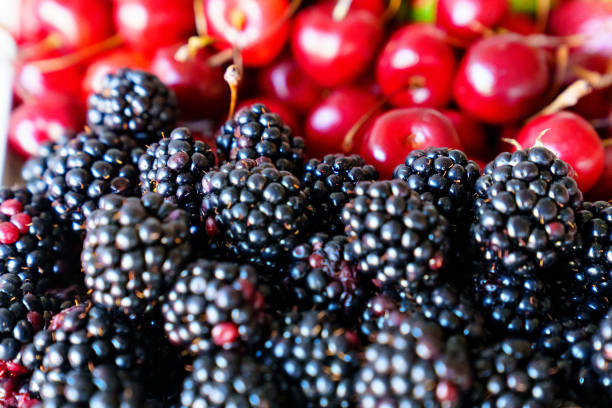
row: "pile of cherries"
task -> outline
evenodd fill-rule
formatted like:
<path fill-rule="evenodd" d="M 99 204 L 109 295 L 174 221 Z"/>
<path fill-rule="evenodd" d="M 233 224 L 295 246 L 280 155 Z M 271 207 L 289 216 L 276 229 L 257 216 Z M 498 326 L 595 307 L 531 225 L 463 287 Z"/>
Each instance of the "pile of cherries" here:
<path fill-rule="evenodd" d="M 312 157 L 340 151 L 361 153 L 386 178 L 410 150 L 432 146 L 460 147 L 473 159 L 486 164 L 498 151 L 542 143 L 574 167 L 579 185 L 589 199 L 607 199 L 612 193 L 612 2 L 593 0 L 301 0 L 20 0 L 19 19 L 5 23 L 19 46 L 14 79 L 14 101 L 9 138 L 12 150 L 25 157 L 36 153 L 41 144 L 81 130 L 86 96 L 97 89 L 103 75 L 125 66 L 153 72 L 177 94 L 182 120 L 209 140 L 226 116 L 230 93 L 223 77 L 226 65 L 237 62 L 244 67 L 240 91 L 240 104 L 263 102 L 306 138 Z"/>

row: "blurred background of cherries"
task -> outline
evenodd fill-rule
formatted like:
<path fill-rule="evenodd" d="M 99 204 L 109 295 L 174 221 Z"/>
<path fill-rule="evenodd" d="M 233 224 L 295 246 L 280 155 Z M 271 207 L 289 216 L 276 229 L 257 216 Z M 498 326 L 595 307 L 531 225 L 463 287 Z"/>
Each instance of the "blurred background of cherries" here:
<path fill-rule="evenodd" d="M 86 96 L 97 89 L 103 76 L 124 66 L 151 71 L 176 92 L 183 120 L 211 144 L 217 129 L 227 116 L 230 92 L 223 78 L 225 67 L 238 59 L 245 66 L 238 105 L 261 101 L 278 114 L 306 139 L 312 156 L 338 152 L 359 152 L 386 177 L 411 149 L 433 146 L 462 147 L 474 160 L 485 164 L 500 151 L 542 143 L 572 165 L 580 187 L 592 199 L 608 199 L 612 194 L 612 2 L 595 0 L 302 0 L 18 0 L 18 17 L 2 24 L 18 44 L 9 137 L 11 151 L 24 157 L 35 154 L 41 143 L 78 132 L 84 125 Z"/>

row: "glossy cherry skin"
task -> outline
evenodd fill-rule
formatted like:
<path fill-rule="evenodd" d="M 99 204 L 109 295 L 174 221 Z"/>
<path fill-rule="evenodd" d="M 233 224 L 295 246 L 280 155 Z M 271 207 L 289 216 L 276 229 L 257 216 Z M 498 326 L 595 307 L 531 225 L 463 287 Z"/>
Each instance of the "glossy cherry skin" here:
<path fill-rule="evenodd" d="M 436 14 L 436 24 L 444 29 L 451 37 L 466 41 L 471 41 L 481 36 L 484 30 L 493 28 L 500 22 L 507 10 L 507 0 L 439 0 L 437 5 Z"/>
<path fill-rule="evenodd" d="M 507 123 L 532 113 L 544 103 L 544 98 L 549 82 L 549 72 L 544 51 L 529 45 L 521 35 L 509 33 L 483 39 L 472 45 L 464 57 L 458 70 L 454 84 L 454 99 L 464 111 L 485 122 L 499 124 Z"/>
<path fill-rule="evenodd" d="M 595 90 L 580 99 L 571 109 L 587 119 L 598 119 L 607 117 L 612 107 L 612 87 L 608 87 Z M 610 58 L 602 55 L 590 54 L 576 54 L 571 56 L 571 64 L 577 67 L 581 67 L 601 74 L 607 73 Z M 567 85 L 578 78 L 571 76 L 567 80 Z"/>
<path fill-rule="evenodd" d="M 376 113 L 372 114 L 371 118 L 361 127 L 354 137 L 351 150 L 346 148 L 343 143 L 347 133 L 352 127 L 359 120 L 378 104 L 378 98 L 366 89 L 354 87 L 336 89 L 320 102 L 309 114 L 305 124 L 306 145 L 310 155 L 314 157 L 322 157 L 326 154 L 341 152 L 346 153 L 358 153 L 364 135 L 376 116 Z"/>
<path fill-rule="evenodd" d="M 296 62 L 291 58 L 287 57 L 279 60 L 260 71 L 258 81 L 261 92 L 265 94 L 276 98 L 291 106 L 297 112 L 304 113 L 313 108 L 321 99 L 323 90 L 300 70 Z"/>
<path fill-rule="evenodd" d="M 248 66 L 262 66 L 271 62 L 280 52 L 286 43 L 289 33 L 289 21 L 285 19 L 289 4 L 288 0 L 204 0 L 204 10 L 209 35 L 218 40 L 214 45 L 222 50 L 236 46 L 241 50 L 241 54 L 244 64 Z"/>
<path fill-rule="evenodd" d="M 517 136 L 517 142 L 525 148 L 535 145 L 539 135 L 541 144 L 557 154 L 559 158 L 565 161 L 574 169 L 578 186 L 583 192 L 587 192 L 596 182 L 601 175 L 604 167 L 604 150 L 602 142 L 595 130 L 587 121 L 574 113 L 565 111 L 554 114 L 539 116 L 525 125 Z"/>
<path fill-rule="evenodd" d="M 0 16 L 0 23 L 11 35 L 18 45 L 30 42 L 36 42 L 43 38 L 45 34 L 42 26 L 37 14 L 37 2 L 40 0 L 22 0 L 17 2 L 4 2 L 2 12 Z"/>
<path fill-rule="evenodd" d="M 286 125 L 288 125 L 292 130 L 294 135 L 301 136 L 302 132 L 298 117 L 292 109 L 281 101 L 272 97 L 257 97 L 242 101 L 238 105 L 235 111 L 237 111 L 244 107 L 248 107 L 254 104 L 260 103 L 265 105 L 270 111 L 278 114 Z"/>
<path fill-rule="evenodd" d="M 587 199 L 593 201 L 601 200 L 605 201 L 609 201 L 612 196 L 612 139 L 603 140 L 604 148 L 604 167 L 600 177 L 589 191 L 586 196 Z"/>
<path fill-rule="evenodd" d="M 174 56 L 181 44 L 163 48 L 155 54 L 150 66 L 150 71 L 175 92 L 182 118 L 189 119 L 213 118 L 228 111 L 229 89 L 223 78 L 223 67 L 211 67 L 205 62 L 211 55 L 211 50 L 201 49 L 195 57 L 182 62 L 176 60 Z"/>
<path fill-rule="evenodd" d="M 449 119 L 457 132 L 460 141 L 466 154 L 471 157 L 473 156 L 482 159 L 490 159 L 494 157 L 494 152 L 491 147 L 483 126 L 479 121 L 463 112 L 455 110 L 444 110 L 440 112 Z"/>
<path fill-rule="evenodd" d="M 13 151 L 25 158 L 38 154 L 39 147 L 46 142 L 59 140 L 63 137 L 71 135 L 81 130 L 84 124 L 84 114 L 80 105 L 65 97 L 57 95 L 49 95 L 44 98 L 24 103 L 12 112 L 10 120 L 8 136 L 9 144 Z"/>
<path fill-rule="evenodd" d="M 362 145 L 361 154 L 367 162 L 375 165 L 382 179 L 391 177 L 396 166 L 404 162 L 405 158 L 409 152 L 415 149 L 422 149 L 428 147 L 445 147 L 462 149 L 458 135 L 449 119 L 436 110 L 428 108 L 417 107 L 391 110 L 379 116 L 366 136 Z"/>
<path fill-rule="evenodd" d="M 396 106 L 403 107 L 421 106 L 437 108 L 445 106 L 448 102 L 451 96 L 453 75 L 455 70 L 455 59 L 452 48 L 446 43 L 446 35 L 439 29 L 429 24 L 423 23 L 416 23 L 404 27 L 395 32 L 387 43 L 377 60 L 376 79 L 384 95 L 390 98 L 390 102 Z"/>
<path fill-rule="evenodd" d="M 146 70 L 151 62 L 141 53 L 125 47 L 102 54 L 90 63 L 85 72 L 82 84 L 82 89 L 85 96 L 98 91 L 102 80 L 105 75 L 116 72 L 119 68 L 126 67 L 139 70 Z"/>
<path fill-rule="evenodd" d="M 335 87 L 350 83 L 367 69 L 375 54 L 382 35 L 382 29 L 380 19 L 367 10 L 358 8 L 350 9 L 346 16 L 340 21 L 335 21 L 332 15 L 333 4 L 326 3 L 312 6 L 298 13 L 295 19 L 291 37 L 291 42 L 293 54 L 301 69 L 319 84 L 325 87 Z"/>
<path fill-rule="evenodd" d="M 528 15 L 520 13 L 507 13 L 500 23 L 499 26 L 508 31 L 523 35 L 530 35 L 538 33 L 541 31 L 538 27 L 534 19 Z"/>
<path fill-rule="evenodd" d="M 129 45 L 136 50 L 152 54 L 157 48 L 181 42 L 186 42 L 189 37 L 195 33 L 195 18 L 192 0 L 114 0 L 114 19 L 117 30 Z"/>

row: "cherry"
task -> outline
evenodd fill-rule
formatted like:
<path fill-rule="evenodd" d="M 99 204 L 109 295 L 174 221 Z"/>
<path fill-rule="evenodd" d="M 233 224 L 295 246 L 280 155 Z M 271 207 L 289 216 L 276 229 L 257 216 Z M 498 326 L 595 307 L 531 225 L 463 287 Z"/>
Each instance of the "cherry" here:
<path fill-rule="evenodd" d="M 278 99 L 271 97 L 257 97 L 247 100 L 241 101 L 236 110 L 237 111 L 243 108 L 259 103 L 263 104 L 273 112 L 278 114 L 286 125 L 288 125 L 292 130 L 294 135 L 301 135 L 301 128 L 296 114 L 291 108 Z"/>
<path fill-rule="evenodd" d="M 339 88 L 332 92 L 313 109 L 308 116 L 305 126 L 306 145 L 311 156 L 321 157 L 326 154 L 340 152 L 349 153 L 355 153 L 359 151 L 364 134 L 376 115 L 372 114 L 370 119 L 360 127 L 351 142 L 344 143 L 347 133 L 353 126 L 358 121 L 372 110 L 378 103 L 377 97 L 365 89 L 355 87 Z"/>
<path fill-rule="evenodd" d="M 298 112 L 302 113 L 307 111 L 314 107 L 321 98 L 322 91 L 318 85 L 304 75 L 293 59 L 289 58 L 282 58 L 261 71 L 259 75 L 259 82 L 261 91 L 265 94 L 276 98 L 288 104 Z"/>
<path fill-rule="evenodd" d="M 114 19 L 117 30 L 130 46 L 137 50 L 147 53 L 153 53 L 157 48 L 181 42 L 186 42 L 189 36 L 195 33 L 195 18 L 193 6 L 193 0 L 115 0 Z"/>
<path fill-rule="evenodd" d="M 45 36 L 39 20 L 36 14 L 37 0 L 22 0 L 20 1 L 4 2 L 2 12 L 0 15 L 0 25 L 7 30 L 16 42 L 19 45 L 30 42 L 36 42 L 40 40 Z"/>
<path fill-rule="evenodd" d="M 460 141 L 466 154 L 483 159 L 488 159 L 493 157 L 493 152 L 482 124 L 472 117 L 460 111 L 454 110 L 445 110 L 440 112 L 449 119 L 457 132 Z"/>
<path fill-rule="evenodd" d="M 451 36 L 458 39 L 466 41 L 471 41 L 481 36 L 483 32 L 496 26 L 501 20 L 507 10 L 507 0 L 439 0 L 437 5 L 436 16 L 436 24 L 441 27 Z"/>
<path fill-rule="evenodd" d="M 375 165 L 382 178 L 390 178 L 395 167 L 404 162 L 406 155 L 414 149 L 422 149 L 428 147 L 445 147 L 461 149 L 462 147 L 457 133 L 449 119 L 436 110 L 429 108 L 416 107 L 412 108 L 394 109 L 383 114 L 376 119 L 369 133 L 365 138 L 362 146 L 361 153 L 365 160 Z"/>
<path fill-rule="evenodd" d="M 350 7 L 354 9 L 358 8 L 366 10 L 379 17 L 383 16 L 386 10 L 386 6 L 385 1 L 381 0 L 352 0 Z M 338 0 L 332 0 L 333 1 L 334 5 Z"/>
<path fill-rule="evenodd" d="M 597 119 L 607 117 L 612 106 L 612 87 L 608 87 L 601 89 L 596 89 L 579 99 L 577 103 L 572 109 L 587 119 Z M 588 54 L 576 54 L 571 57 L 571 64 L 576 67 L 580 67 L 592 71 L 602 74 L 606 74 L 609 69 L 610 58 L 602 55 Z M 568 84 L 577 79 L 573 75 L 566 79 Z"/>
<path fill-rule="evenodd" d="M 542 104 L 549 81 L 549 72 L 544 51 L 531 46 L 520 35 L 509 33 L 483 39 L 472 45 L 463 58 L 454 82 L 454 97 L 458 105 L 468 113 L 485 122 L 502 124 L 518 119 L 532 113 Z"/>
<path fill-rule="evenodd" d="M 206 62 L 212 53 L 206 49 L 200 49 L 193 57 L 183 61 L 178 61 L 174 56 L 180 45 L 174 45 L 159 50 L 155 55 L 150 66 L 150 71 L 175 92 L 182 117 L 187 119 L 216 117 L 226 112 L 228 97 L 228 90 L 223 78 L 223 68 L 209 66 Z"/>
<path fill-rule="evenodd" d="M 584 119 L 574 113 L 566 111 L 537 117 L 525 125 L 521 130 L 516 140 L 522 147 L 529 147 L 535 145 L 537 141 L 558 155 L 559 158 L 567 162 L 576 172 L 576 180 L 580 189 L 584 192 L 588 191 L 596 182 L 601 175 L 604 167 L 604 150 L 602 142 L 593 127 Z"/>
<path fill-rule="evenodd" d="M 9 144 L 14 151 L 25 158 L 37 154 L 41 145 L 46 142 L 59 140 L 63 137 L 78 132 L 84 126 L 84 114 L 81 110 L 81 105 L 66 97 L 54 95 L 49 95 L 43 98 L 24 103 L 12 112 L 9 126 L 8 139 Z"/>
<path fill-rule="evenodd" d="M 146 70 L 149 65 L 149 61 L 144 55 L 139 52 L 124 47 L 102 54 L 90 63 L 85 73 L 82 83 L 82 93 L 86 96 L 99 90 L 101 82 L 105 75 L 112 73 L 123 67 L 126 67 L 139 70 Z"/>
<path fill-rule="evenodd" d="M 608 201 L 612 195 L 612 139 L 603 140 L 604 150 L 604 167 L 601 175 L 594 185 L 589 191 L 587 195 L 588 199 L 593 201 L 600 200 Z"/>
<path fill-rule="evenodd" d="M 384 48 L 377 61 L 376 79 L 384 95 L 390 98 L 392 104 L 402 107 L 421 106 L 438 108 L 446 105 L 451 97 L 452 81 L 455 68 L 455 59 L 452 48 L 446 43 L 446 35 L 439 29 L 429 24 L 423 23 L 418 23 L 403 27 L 394 33 Z"/>
<path fill-rule="evenodd" d="M 289 22 L 286 17 L 290 3 L 286 0 L 204 0 L 204 11 L 209 35 L 218 40 L 221 40 L 213 44 L 221 49 L 227 49 L 236 46 L 241 50 L 241 54 L 244 64 L 248 66 L 262 66 L 271 62 L 280 52 L 286 43 L 289 33 Z"/>
<path fill-rule="evenodd" d="M 291 39 L 292 50 L 297 62 L 304 72 L 321 85 L 327 87 L 334 87 L 350 83 L 358 76 L 365 71 L 375 54 L 382 35 L 382 29 L 380 19 L 365 9 L 353 8 L 339 21 L 335 20 L 333 14 L 334 4 L 324 3 L 309 7 L 300 12 L 295 19 Z"/>
<path fill-rule="evenodd" d="M 507 13 L 500 23 L 500 27 L 508 31 L 523 35 L 530 35 L 535 34 L 541 32 L 533 18 L 525 14 L 519 13 Z"/>

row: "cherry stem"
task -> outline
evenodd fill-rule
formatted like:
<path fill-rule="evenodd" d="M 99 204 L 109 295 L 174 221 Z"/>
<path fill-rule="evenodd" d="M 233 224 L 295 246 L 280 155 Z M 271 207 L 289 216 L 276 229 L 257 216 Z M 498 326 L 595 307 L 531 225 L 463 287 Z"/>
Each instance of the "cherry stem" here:
<path fill-rule="evenodd" d="M 604 139 L 602 142 L 602 143 L 604 147 L 608 147 L 612 146 L 612 138 L 607 138 L 609 139 Z"/>
<path fill-rule="evenodd" d="M 548 133 L 551 129 L 552 128 L 546 128 L 541 131 L 536 138 L 534 145 L 534 146 L 538 147 L 542 147 L 544 146 L 542 140 L 543 136 Z"/>
<path fill-rule="evenodd" d="M 207 65 L 214 67 L 217 67 L 223 65 L 228 62 L 232 60 L 233 56 L 233 49 L 227 48 L 229 49 L 222 50 L 209 57 L 206 61 Z"/>
<path fill-rule="evenodd" d="M 383 16 L 383 20 L 385 21 L 390 20 L 395 17 L 401 8 L 402 2 L 402 0 L 390 0 L 387 8 Z"/>
<path fill-rule="evenodd" d="M 206 35 L 201 36 L 193 36 L 189 38 L 187 44 L 182 45 L 176 52 L 174 56 L 175 59 L 180 62 L 184 62 L 195 57 L 200 49 L 204 48 L 211 44 L 215 42 L 215 39 Z"/>
<path fill-rule="evenodd" d="M 522 150 L 523 148 L 519 142 L 517 140 L 509 138 L 501 138 L 501 140 L 513 146 L 518 150 Z"/>
<path fill-rule="evenodd" d="M 232 64 L 228 66 L 224 74 L 224 79 L 227 83 L 230 88 L 231 95 L 230 104 L 228 115 L 228 121 L 233 117 L 235 110 L 237 101 L 238 89 L 240 82 L 242 78 L 242 72 L 241 67 L 236 64 Z"/>
<path fill-rule="evenodd" d="M 32 56 L 48 51 L 58 49 L 62 46 L 62 41 L 61 36 L 57 33 L 50 33 L 42 40 L 34 44 L 20 48 L 19 53 L 19 59 L 24 60 L 29 58 Z"/>
<path fill-rule="evenodd" d="M 196 31 L 199 37 L 203 37 L 208 35 L 207 23 L 206 21 L 204 9 L 203 0 L 194 0 L 193 5 L 194 13 L 195 17 Z"/>
<path fill-rule="evenodd" d="M 351 127 L 347 132 L 344 137 L 341 147 L 344 153 L 346 153 L 352 150 L 354 146 L 355 138 L 358 132 L 365 123 L 371 118 L 373 114 L 383 106 L 388 100 L 388 98 L 382 98 L 369 110 L 358 119 Z"/>
<path fill-rule="evenodd" d="M 332 17 L 335 22 L 341 21 L 345 18 L 348 13 L 352 3 L 352 0 L 337 0 L 336 4 L 332 12 Z"/>
<path fill-rule="evenodd" d="M 555 58 L 555 73 L 550 91 L 549 91 L 547 100 L 552 100 L 558 93 L 562 85 L 567 73 L 569 62 L 569 48 L 566 44 L 562 44 L 556 49 Z"/>
<path fill-rule="evenodd" d="M 551 7 L 551 0 L 537 0 L 536 6 L 537 24 L 539 31 L 544 31 L 546 27 Z"/>

